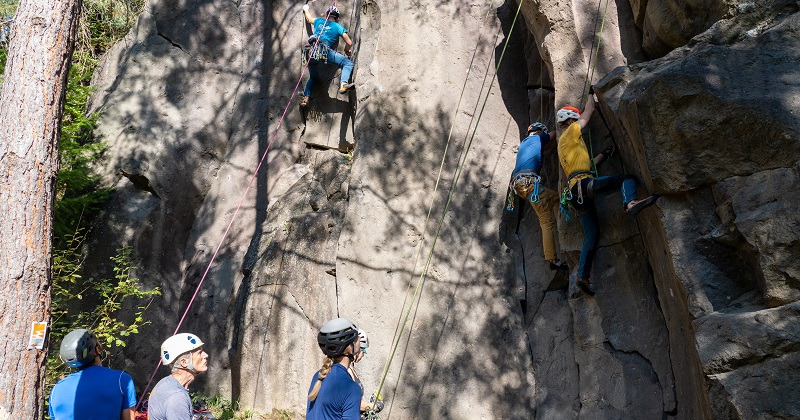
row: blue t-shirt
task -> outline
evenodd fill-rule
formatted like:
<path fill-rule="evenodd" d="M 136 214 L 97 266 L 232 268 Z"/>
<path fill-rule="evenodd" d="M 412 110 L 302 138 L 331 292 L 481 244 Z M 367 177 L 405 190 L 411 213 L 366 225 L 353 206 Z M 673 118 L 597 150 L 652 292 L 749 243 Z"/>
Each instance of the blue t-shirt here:
<path fill-rule="evenodd" d="M 543 145 L 550 141 L 550 134 L 539 134 L 537 135 L 532 135 L 523 140 L 519 147 L 516 161 L 516 165 L 512 173 L 512 176 L 523 170 L 531 170 L 538 174 L 540 172 L 542 165 L 542 149 Z"/>
<path fill-rule="evenodd" d="M 89 366 L 62 379 L 54 386 L 50 394 L 49 411 L 52 420 L 70 419 L 102 420 L 113 419 L 119 419 L 123 410 L 136 406 L 136 393 L 133 381 L 130 375 L 122 371 L 115 370 L 100 366 Z"/>
<path fill-rule="evenodd" d="M 338 38 L 347 32 L 347 29 L 338 23 L 328 20 L 326 24 L 326 19 L 321 17 L 314 20 L 314 34 L 320 38 L 320 41 L 330 47 L 334 46 L 338 40 Z"/>
<path fill-rule="evenodd" d="M 148 414 L 150 420 L 191 420 L 192 416 L 192 408 L 191 399 L 188 390 L 175 379 L 171 375 L 161 379 L 153 389 L 148 402 Z"/>
<path fill-rule="evenodd" d="M 307 401 L 306 420 L 359 420 L 362 391 L 358 384 L 352 379 L 343 365 L 335 363 L 330 372 L 322 382 L 320 391 L 315 401 Z M 317 381 L 318 372 L 313 376 L 309 392 L 310 393 Z"/>

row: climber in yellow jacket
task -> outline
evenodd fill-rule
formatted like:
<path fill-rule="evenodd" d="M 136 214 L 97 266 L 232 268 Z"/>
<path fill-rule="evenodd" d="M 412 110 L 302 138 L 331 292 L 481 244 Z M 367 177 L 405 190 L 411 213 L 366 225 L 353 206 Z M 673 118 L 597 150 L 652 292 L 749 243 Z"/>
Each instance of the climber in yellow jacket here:
<path fill-rule="evenodd" d="M 583 113 L 571 106 L 562 107 L 557 113 L 556 119 L 561 133 L 558 142 L 558 152 L 559 160 L 568 180 L 568 186 L 571 196 L 570 204 L 578 211 L 584 234 L 577 275 L 577 286 L 587 294 L 594 295 L 590 280 L 591 267 L 599 238 L 598 220 L 595 205 L 595 198 L 599 195 L 607 194 L 617 190 L 621 190 L 623 208 L 626 213 L 635 216 L 643 209 L 653 204 L 658 197 L 654 195 L 641 200 L 636 197 L 637 181 L 633 175 L 625 174 L 597 177 L 593 172 L 588 150 L 582 136 L 581 131 L 588 123 L 595 108 L 595 99 L 591 90 Z"/>

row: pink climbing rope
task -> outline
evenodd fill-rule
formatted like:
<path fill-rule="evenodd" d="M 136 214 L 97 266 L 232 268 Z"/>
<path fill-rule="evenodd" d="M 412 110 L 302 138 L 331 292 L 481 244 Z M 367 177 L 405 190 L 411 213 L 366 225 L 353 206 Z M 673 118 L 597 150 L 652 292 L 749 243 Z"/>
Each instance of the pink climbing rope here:
<path fill-rule="evenodd" d="M 177 334 L 205 280 L 224 242 L 227 237 L 234 222 L 261 168 L 283 122 L 293 99 L 302 81 L 310 60 L 307 60 L 306 64 L 302 68 L 301 73 L 272 136 L 261 158 L 250 179 L 246 189 L 241 198 L 232 217 L 217 246 L 190 300 L 173 333 L 173 335 Z M 156 374 L 162 363 L 159 357 L 159 361 L 151 376 L 141 394 L 140 400 L 137 403 L 135 411 L 138 411 L 151 384 Z M 330 8 L 329 8 L 323 27 L 326 25 L 330 17 Z M 320 37 L 318 37 L 312 48 L 316 49 L 320 41 Z M 336 6 L 336 0 L 333 0 L 332 6 Z"/>

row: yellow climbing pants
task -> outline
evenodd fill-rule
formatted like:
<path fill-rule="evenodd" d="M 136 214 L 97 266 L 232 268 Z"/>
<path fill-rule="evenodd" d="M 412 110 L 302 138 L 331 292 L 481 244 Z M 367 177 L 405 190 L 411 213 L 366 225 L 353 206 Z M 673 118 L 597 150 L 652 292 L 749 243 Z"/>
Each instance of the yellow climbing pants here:
<path fill-rule="evenodd" d="M 547 188 L 543 188 L 539 195 L 540 200 L 537 204 L 529 201 L 537 215 L 540 224 L 542 237 L 544 258 L 549 261 L 553 261 L 557 259 L 556 253 L 555 238 L 556 221 L 554 213 L 555 209 L 559 202 L 558 194 L 552 190 Z"/>

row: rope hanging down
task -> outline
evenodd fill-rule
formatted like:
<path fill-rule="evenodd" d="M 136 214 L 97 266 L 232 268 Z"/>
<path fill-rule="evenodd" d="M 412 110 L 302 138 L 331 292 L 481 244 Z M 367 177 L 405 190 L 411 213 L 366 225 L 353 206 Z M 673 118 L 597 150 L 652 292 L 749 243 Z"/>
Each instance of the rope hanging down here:
<path fill-rule="evenodd" d="M 600 31 L 595 33 L 597 38 L 597 44 L 595 48 L 594 39 L 590 50 L 589 61 L 587 66 L 587 70 L 579 107 L 586 103 L 590 94 L 588 91 L 591 86 L 595 68 L 597 64 L 604 26 L 607 15 L 608 4 L 608 0 L 606 2 L 601 22 Z M 591 132 L 587 131 L 588 148 L 592 172 L 596 175 L 600 175 L 595 163 L 591 136 Z M 598 0 L 598 4 L 593 31 L 597 30 L 597 19 L 600 14 L 600 7 L 603 0 Z"/>
<path fill-rule="evenodd" d="M 263 153 L 235 210 L 206 268 L 173 333 L 174 336 L 178 332 L 201 288 L 228 235 L 255 180 L 279 131 L 302 80 L 308 65 L 307 63 L 303 68 L 296 84 L 290 96 L 281 116 L 264 152 Z M 139 401 L 136 406 L 136 411 L 138 411 L 151 384 L 161 364 L 160 359 L 147 384 L 143 390 Z M 325 25 L 329 21 L 330 13 L 327 13 L 325 20 Z M 336 0 L 334 0 L 332 6 L 336 6 Z"/>
<path fill-rule="evenodd" d="M 422 272 L 417 282 L 411 302 L 405 314 L 402 325 L 399 331 L 398 337 L 393 347 L 376 394 L 380 395 L 393 359 L 396 354 L 399 343 L 415 301 L 420 293 L 421 287 L 429 268 L 438 238 L 441 232 L 446 215 L 452 202 L 453 197 L 472 145 L 477 129 L 491 92 L 493 84 L 497 77 L 498 72 L 508 45 L 523 2 L 520 1 L 507 38 L 500 56 L 495 67 L 495 71 L 486 94 L 479 114 L 471 136 L 467 145 L 457 172 L 450 189 L 449 195 L 441 216 L 439 220 L 436 232 Z"/>
<path fill-rule="evenodd" d="M 479 43 L 474 50 L 460 94 L 460 96 L 454 111 L 451 124 L 442 157 L 434 188 L 432 192 L 428 210 L 423 226 L 422 234 L 419 245 L 412 268 L 412 279 L 420 257 L 426 236 L 427 226 L 431 216 L 436 194 L 441 178 L 447 153 L 449 149 L 456 120 L 469 78 L 479 45 Z M 400 339 L 397 334 L 403 317 L 403 310 L 405 309 L 411 287 L 413 283 L 409 282 L 405 292 L 403 302 L 394 333 L 391 346 L 394 346 L 396 340 Z M 481 36 L 483 27 L 491 12 L 491 8 L 487 13 L 479 30 L 479 41 Z M 472 127 L 472 123 L 475 114 L 474 110 L 468 127 Z M 485 83 L 486 73 L 483 82 Z"/>

